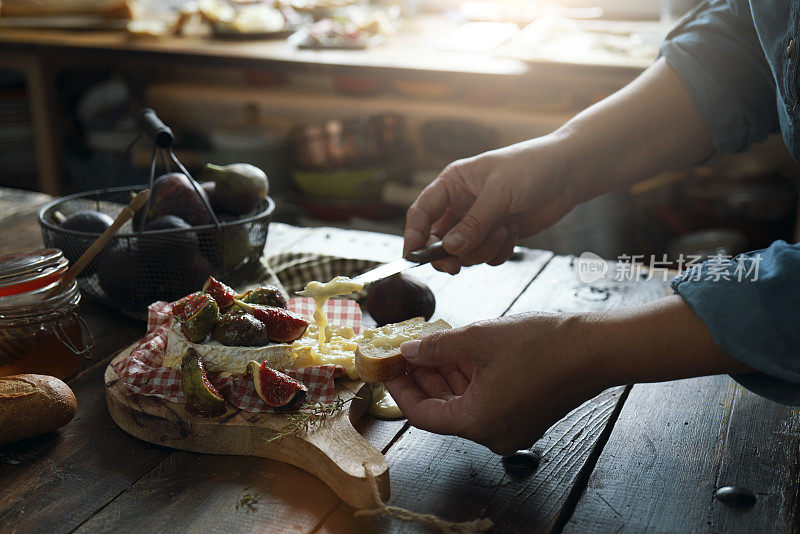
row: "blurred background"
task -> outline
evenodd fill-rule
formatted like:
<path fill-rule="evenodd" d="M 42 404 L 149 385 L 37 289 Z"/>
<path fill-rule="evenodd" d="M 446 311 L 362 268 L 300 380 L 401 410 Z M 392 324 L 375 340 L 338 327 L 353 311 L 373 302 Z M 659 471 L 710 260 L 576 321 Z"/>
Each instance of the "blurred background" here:
<path fill-rule="evenodd" d="M 566 0 L 558 2 L 498 0 L 455 1 L 407 0 L 168 1 L 81 0 L 64 4 L 54 0 L 3 0 L 0 6 L 0 185 L 60 195 L 111 186 L 146 183 L 152 147 L 145 140 L 126 150 L 137 134 L 136 112 L 144 106 L 152 107 L 175 132 L 177 156 L 193 173 L 206 164 L 251 163 L 267 172 L 279 222 L 402 233 L 405 209 L 444 166 L 454 160 L 550 132 L 579 111 L 626 85 L 656 58 L 662 36 L 695 4 L 690 0 Z M 767 245 L 776 238 L 793 240 L 798 219 L 797 169 L 778 136 L 744 154 L 732 155 L 688 171 L 654 176 L 629 189 L 605 195 L 579 207 L 555 226 L 522 244 L 575 255 L 588 250 L 610 259 L 625 254 L 731 254 Z"/>

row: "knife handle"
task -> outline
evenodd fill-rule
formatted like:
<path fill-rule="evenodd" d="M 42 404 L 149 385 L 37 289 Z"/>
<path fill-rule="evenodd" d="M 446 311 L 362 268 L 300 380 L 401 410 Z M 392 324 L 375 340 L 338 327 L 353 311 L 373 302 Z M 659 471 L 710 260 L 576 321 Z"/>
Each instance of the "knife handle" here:
<path fill-rule="evenodd" d="M 444 248 L 441 240 L 432 244 L 426 248 L 410 252 L 404 259 L 419 264 L 424 264 L 433 262 L 444 259 L 451 256 Z"/>

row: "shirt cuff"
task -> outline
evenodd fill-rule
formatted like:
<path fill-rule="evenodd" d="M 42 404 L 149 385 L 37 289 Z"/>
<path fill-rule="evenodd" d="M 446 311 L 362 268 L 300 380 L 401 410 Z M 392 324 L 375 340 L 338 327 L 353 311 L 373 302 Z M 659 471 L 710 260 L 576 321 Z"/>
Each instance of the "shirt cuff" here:
<path fill-rule="evenodd" d="M 746 388 L 762 396 L 783 404 L 800 405 L 800 360 L 793 354 L 784 337 L 774 324 L 758 290 L 759 281 L 746 278 L 740 280 L 736 272 L 736 258 L 726 264 L 706 262 L 682 273 L 671 282 L 672 288 L 681 296 L 708 328 L 714 341 L 726 353 L 757 371 L 758 373 L 733 375 L 734 379 Z M 737 258 L 753 256 L 743 255 Z"/>

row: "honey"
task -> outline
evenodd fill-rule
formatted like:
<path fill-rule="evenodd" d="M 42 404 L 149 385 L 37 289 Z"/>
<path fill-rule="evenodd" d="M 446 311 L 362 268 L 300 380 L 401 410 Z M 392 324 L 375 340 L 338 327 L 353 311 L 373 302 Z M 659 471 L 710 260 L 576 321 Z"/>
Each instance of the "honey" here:
<path fill-rule="evenodd" d="M 79 315 L 78 306 L 80 295 L 75 282 L 64 288 L 57 287 L 61 276 L 67 269 L 67 261 L 58 249 L 46 249 L 10 255 L 0 258 L 0 376 L 27 373 L 42 374 L 66 378 L 74 373 L 91 350 L 93 342 L 87 326 Z"/>

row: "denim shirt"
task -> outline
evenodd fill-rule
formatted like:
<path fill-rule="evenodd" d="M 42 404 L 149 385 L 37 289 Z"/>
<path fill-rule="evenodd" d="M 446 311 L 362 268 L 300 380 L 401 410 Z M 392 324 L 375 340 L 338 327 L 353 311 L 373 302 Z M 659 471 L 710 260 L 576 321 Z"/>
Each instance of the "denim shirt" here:
<path fill-rule="evenodd" d="M 730 152 L 747 150 L 753 143 L 761 141 L 770 133 L 780 131 L 786 145 L 796 161 L 800 161 L 800 88 L 798 82 L 800 55 L 800 2 L 778 1 L 706 0 L 681 20 L 668 35 L 661 49 L 661 54 L 680 76 L 698 109 L 711 129 L 717 156 Z M 727 264 L 707 263 L 685 272 L 672 281 L 672 286 L 705 323 L 717 344 L 727 353 L 759 372 L 733 377 L 744 386 L 764 396 L 783 403 L 800 405 L 800 246 L 778 241 L 767 249 L 746 254 Z M 738 263 L 758 258 L 758 277 L 741 279 L 734 274 Z"/>

